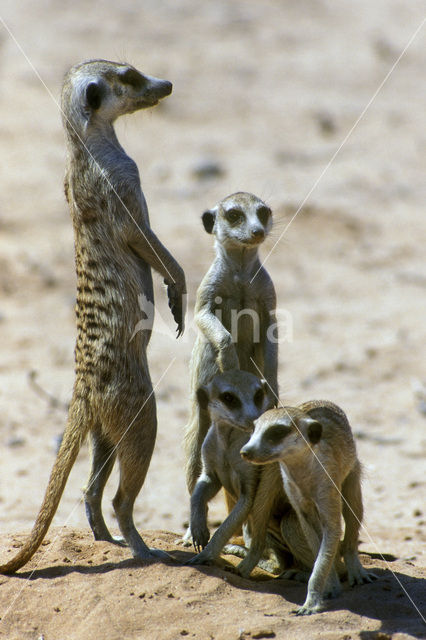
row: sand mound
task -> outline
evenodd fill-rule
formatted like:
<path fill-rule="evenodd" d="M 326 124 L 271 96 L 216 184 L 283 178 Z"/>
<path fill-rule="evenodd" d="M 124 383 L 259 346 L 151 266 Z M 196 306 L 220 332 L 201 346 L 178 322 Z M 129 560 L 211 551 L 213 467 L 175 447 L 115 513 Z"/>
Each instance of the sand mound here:
<path fill-rule="evenodd" d="M 243 579 L 232 572 L 232 565 L 224 560 L 223 566 L 195 568 L 180 565 L 193 554 L 177 545 L 177 534 L 161 531 L 151 531 L 143 533 L 149 544 L 171 552 L 177 563 L 153 563 L 144 565 L 128 557 L 128 550 L 102 542 L 94 542 L 90 534 L 80 529 L 53 529 L 33 559 L 20 573 L 10 577 L 0 576 L 0 597 L 2 614 L 0 636 L 12 640 L 24 640 L 33 638 L 79 640 L 94 638 L 98 640 L 147 639 L 175 640 L 181 637 L 203 639 L 232 640 L 255 638 L 285 638 L 289 640 L 304 638 L 350 639 L 356 638 L 384 640 L 391 638 L 423 637 L 425 629 L 404 591 L 417 603 L 424 602 L 424 572 L 414 568 L 410 562 L 394 560 L 387 563 L 362 553 L 362 563 L 374 569 L 379 578 L 375 583 L 350 589 L 345 585 L 343 596 L 329 602 L 327 612 L 304 618 L 295 617 L 293 610 L 304 601 L 306 587 L 287 580 L 273 579 L 257 568 L 251 580 Z M 13 552 L 25 537 L 20 535 L 8 538 L 2 545 L 1 558 Z M 227 556 L 227 560 L 234 563 L 234 558 Z"/>

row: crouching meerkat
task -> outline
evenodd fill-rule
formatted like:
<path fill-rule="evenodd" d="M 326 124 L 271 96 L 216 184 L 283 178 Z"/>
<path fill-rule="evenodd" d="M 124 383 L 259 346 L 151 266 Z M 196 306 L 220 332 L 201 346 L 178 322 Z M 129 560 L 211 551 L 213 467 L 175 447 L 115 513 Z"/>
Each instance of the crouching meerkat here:
<path fill-rule="evenodd" d="M 278 465 L 265 465 L 265 469 L 241 459 L 240 450 L 249 439 L 253 429 L 254 420 L 260 416 L 269 403 L 267 383 L 249 372 L 234 370 L 216 375 L 210 382 L 197 390 L 197 399 L 201 408 L 209 413 L 211 424 L 201 449 L 202 469 L 191 497 L 190 531 L 197 554 L 188 564 L 211 564 L 216 561 L 227 542 L 244 523 L 248 522 L 249 540 L 244 559 L 238 566 L 238 572 L 246 578 L 258 562 L 265 547 L 267 528 L 274 529 L 273 520 L 274 514 L 284 512 L 283 505 L 287 503 L 282 487 Z M 232 496 L 235 505 L 211 539 L 207 524 L 208 503 L 222 487 Z M 234 553 L 234 544 L 230 552 Z"/>
<path fill-rule="evenodd" d="M 55 513 L 69 474 L 84 438 L 90 436 L 92 452 L 92 468 L 84 499 L 89 522 L 96 540 L 114 541 L 104 521 L 101 505 L 103 490 L 117 456 L 120 469 L 119 485 L 113 504 L 123 538 L 134 556 L 142 559 L 168 556 L 163 552 L 149 549 L 137 531 L 133 521 L 133 505 L 146 476 L 156 437 L 156 407 L 146 354 L 151 332 L 149 327 L 132 335 L 141 315 L 137 297 L 142 294 L 153 305 L 152 267 L 165 279 L 171 309 L 180 334 L 183 330 L 185 281 L 183 270 L 150 228 L 148 212 L 136 164 L 124 151 L 115 134 L 113 123 L 119 116 L 156 105 L 158 101 L 171 93 L 171 82 L 144 75 L 131 65 L 92 59 L 72 67 L 65 77 L 62 92 L 62 109 L 67 147 L 65 187 L 75 234 L 75 257 L 77 277 L 77 337 L 75 351 L 75 381 L 66 429 L 48 484 L 44 499 L 29 539 L 14 558 L 0 567 L 0 573 L 11 573 L 23 566 L 33 555 L 41 543 Z"/>
<path fill-rule="evenodd" d="M 308 570 L 313 569 L 309 579 L 306 601 L 298 611 L 297 615 L 306 615 L 321 611 L 324 605 L 324 597 L 339 595 L 341 587 L 337 571 L 341 555 L 345 562 L 349 583 L 353 585 L 372 581 L 376 576 L 363 568 L 358 557 L 358 536 L 363 514 L 361 487 L 361 468 L 350 426 L 345 413 L 335 404 L 325 401 L 309 401 L 297 407 L 286 407 L 267 411 L 255 421 L 255 429 L 249 441 L 241 449 L 241 458 L 257 465 L 279 462 L 284 489 L 294 510 L 294 518 L 290 515 L 281 521 L 281 529 L 283 538 L 294 557 Z M 304 577 L 295 570 L 283 573 L 284 578 Z M 342 515 L 345 522 L 344 538 L 340 544 L 342 530 L 341 521 Z"/>
<path fill-rule="evenodd" d="M 239 192 L 226 197 L 211 209 L 203 213 L 202 220 L 205 230 L 215 236 L 215 259 L 201 283 L 196 295 L 195 318 L 199 331 L 193 350 L 191 361 L 191 417 L 185 429 L 186 476 L 188 490 L 191 495 L 201 470 L 201 447 L 211 423 L 207 408 L 198 402 L 196 395 L 198 389 L 209 382 L 216 374 L 230 370 L 239 369 L 264 376 L 273 392 L 269 396 L 269 407 L 274 406 L 278 391 L 277 376 L 277 340 L 275 309 L 276 297 L 272 280 L 260 263 L 258 249 L 272 227 L 272 213 L 270 207 L 252 193 Z M 232 509 L 232 501 L 228 500 L 228 510 Z M 189 530 L 184 539 L 188 540 Z"/>

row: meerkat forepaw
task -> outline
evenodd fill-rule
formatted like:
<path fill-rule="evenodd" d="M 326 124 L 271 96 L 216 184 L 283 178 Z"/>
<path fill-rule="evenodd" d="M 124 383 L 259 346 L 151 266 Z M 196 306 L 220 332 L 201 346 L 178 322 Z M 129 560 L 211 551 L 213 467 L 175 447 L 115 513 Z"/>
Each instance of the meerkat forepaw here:
<path fill-rule="evenodd" d="M 322 600 L 315 602 L 311 604 L 307 602 L 301 607 L 298 609 L 291 612 L 298 616 L 310 615 L 321 612 L 325 608 Z"/>
<path fill-rule="evenodd" d="M 206 547 L 210 538 L 210 533 L 208 529 L 203 527 L 199 528 L 195 526 L 191 527 L 192 542 L 196 552 L 199 553 Z"/>
<path fill-rule="evenodd" d="M 372 572 L 367 571 L 361 567 L 361 569 L 357 571 L 349 572 L 348 570 L 348 581 L 351 586 L 360 585 L 373 582 L 379 577 Z"/>
<path fill-rule="evenodd" d="M 362 566 L 357 553 L 348 551 L 345 555 L 344 559 L 347 571 L 348 582 L 350 586 L 359 585 L 372 582 L 378 578 L 374 573 L 368 571 Z"/>
<path fill-rule="evenodd" d="M 169 282 L 165 280 L 167 286 L 168 304 L 174 319 L 177 325 L 177 337 L 179 337 L 183 334 L 185 325 L 184 321 L 186 309 L 186 292 L 185 281 L 181 282 Z"/>

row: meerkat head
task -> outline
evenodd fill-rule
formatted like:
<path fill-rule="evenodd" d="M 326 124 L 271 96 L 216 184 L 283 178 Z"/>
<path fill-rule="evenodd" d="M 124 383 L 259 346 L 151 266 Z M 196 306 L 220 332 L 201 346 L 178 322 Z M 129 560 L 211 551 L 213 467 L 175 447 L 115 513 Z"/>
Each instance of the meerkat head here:
<path fill-rule="evenodd" d="M 120 116 L 138 110 L 154 106 L 163 98 L 170 94 L 172 90 L 172 84 L 167 81 L 145 75 L 136 70 L 132 65 L 101 60 L 90 60 L 72 67 L 65 77 L 62 92 L 62 109 L 65 121 L 71 119 L 70 125 L 75 126 L 81 123 L 81 119 L 86 126 L 104 121 L 110 123 Z"/>
<path fill-rule="evenodd" d="M 226 197 L 213 208 L 203 213 L 202 220 L 205 230 L 209 233 L 213 233 L 221 245 L 232 248 L 256 248 L 266 237 L 272 226 L 272 210 L 261 199 L 249 193 L 239 192 Z"/>
<path fill-rule="evenodd" d="M 322 425 L 298 409 L 290 407 L 268 410 L 255 421 L 255 429 L 250 439 L 240 452 L 243 458 L 255 464 L 262 464 L 276 461 L 289 462 L 310 451 L 310 447 L 319 442 L 322 435 Z"/>
<path fill-rule="evenodd" d="M 254 422 L 269 406 L 266 381 L 259 378 L 251 373 L 239 370 L 232 370 L 217 375 L 206 385 L 200 387 L 197 391 L 197 400 L 200 408 L 209 412 L 212 423 L 224 425 L 237 428 L 243 431 L 252 432 Z"/>

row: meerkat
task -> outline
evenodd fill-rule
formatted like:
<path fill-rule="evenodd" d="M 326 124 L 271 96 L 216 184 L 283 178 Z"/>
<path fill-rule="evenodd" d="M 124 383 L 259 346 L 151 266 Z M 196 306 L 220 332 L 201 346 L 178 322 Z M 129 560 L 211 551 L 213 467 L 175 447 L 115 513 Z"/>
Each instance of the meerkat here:
<path fill-rule="evenodd" d="M 113 504 L 121 533 L 133 556 L 143 559 L 168 556 L 163 552 L 149 549 L 137 531 L 133 521 L 133 504 L 144 482 L 156 438 L 156 407 L 146 354 L 151 332 L 149 328 L 138 332 L 130 341 L 135 326 L 140 318 L 138 295 L 143 294 L 153 303 L 152 268 L 161 274 L 166 284 L 170 306 L 180 334 L 183 330 L 185 281 L 183 270 L 150 228 L 148 211 L 135 162 L 126 155 L 115 134 L 113 123 L 119 116 L 156 105 L 158 101 L 171 93 L 171 82 L 144 75 L 131 65 L 101 60 L 91 60 L 72 67 L 65 77 L 62 92 L 62 109 L 67 147 L 65 189 L 74 228 L 77 281 L 77 337 L 75 351 L 75 381 L 66 429 L 48 484 L 43 503 L 29 539 L 14 558 L 0 567 L 0 573 L 11 573 L 23 566 L 33 555 L 41 543 L 55 513 L 69 474 L 84 438 L 90 434 L 92 450 L 92 469 L 84 497 L 88 520 L 96 540 L 114 541 L 104 521 L 101 504 L 104 487 L 117 457 L 120 469 L 119 485 Z"/>
<path fill-rule="evenodd" d="M 249 441 L 241 449 L 241 458 L 257 465 L 279 462 L 285 492 L 294 510 L 294 517 L 282 518 L 281 525 L 283 539 L 294 556 L 306 569 L 313 569 L 310 577 L 293 570 L 282 575 L 286 578 L 309 578 L 306 602 L 297 610 L 297 615 L 307 615 L 321 611 L 324 605 L 324 597 L 339 595 L 341 587 L 337 569 L 342 555 L 347 570 L 348 580 L 351 585 L 371 582 L 376 576 L 363 568 L 358 557 L 358 537 L 363 515 L 361 487 L 361 466 L 357 456 L 355 442 L 345 413 L 335 404 L 325 401 L 310 401 L 295 407 L 286 407 L 267 411 L 255 421 L 255 429 Z M 340 545 L 342 515 L 345 522 L 344 539 Z"/>
<path fill-rule="evenodd" d="M 202 220 L 206 232 L 215 236 L 215 259 L 201 283 L 196 295 L 195 318 L 199 331 L 193 350 L 191 361 L 191 414 L 189 422 L 185 429 L 186 476 L 188 492 L 191 496 L 201 469 L 201 447 L 210 425 L 210 420 L 207 410 L 196 400 L 197 389 L 205 385 L 218 373 L 235 369 L 245 370 L 257 375 L 261 372 L 272 390 L 267 392 L 272 408 L 278 392 L 277 373 L 277 336 L 275 310 L 276 296 L 272 280 L 260 263 L 258 249 L 272 228 L 272 213 L 270 207 L 257 197 L 249 193 L 239 192 L 226 197 L 213 208 L 203 213 Z M 228 510 L 232 508 L 232 501 L 227 494 Z M 189 529 L 183 540 L 189 543 Z"/>
<path fill-rule="evenodd" d="M 231 536 L 248 520 L 250 532 L 249 549 L 237 569 L 241 575 L 248 576 L 259 560 L 264 549 L 268 525 L 272 530 L 274 512 L 283 512 L 283 505 L 286 501 L 282 488 L 278 465 L 266 465 L 264 470 L 242 459 L 239 451 L 249 439 L 253 429 L 254 420 L 260 416 L 269 403 L 267 383 L 249 372 L 234 370 L 216 375 L 210 382 L 197 390 L 197 399 L 201 408 L 210 414 L 211 425 L 201 449 L 202 469 L 191 497 L 190 531 L 195 549 L 199 554 L 190 560 L 189 564 L 211 564 L 215 562 Z M 235 506 L 210 540 L 207 519 L 208 503 L 222 487 L 226 488 L 234 502 Z M 268 516 L 258 523 L 256 515 L 260 508 L 252 509 L 256 503 L 262 504 L 262 515 L 267 505 Z"/>

